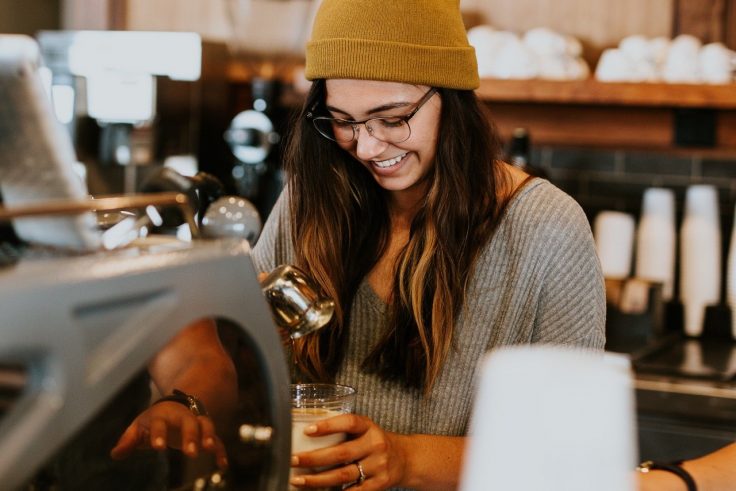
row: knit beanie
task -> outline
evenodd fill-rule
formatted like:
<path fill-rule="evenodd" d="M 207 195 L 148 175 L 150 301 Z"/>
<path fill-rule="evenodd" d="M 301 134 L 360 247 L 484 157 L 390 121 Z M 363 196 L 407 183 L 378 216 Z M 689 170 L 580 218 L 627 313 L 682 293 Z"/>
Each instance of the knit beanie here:
<path fill-rule="evenodd" d="M 471 90 L 480 86 L 475 51 L 468 42 L 459 7 L 459 0 L 323 0 L 314 21 L 311 39 L 306 45 L 306 79 L 355 79 L 389 81 L 455 89 Z"/>

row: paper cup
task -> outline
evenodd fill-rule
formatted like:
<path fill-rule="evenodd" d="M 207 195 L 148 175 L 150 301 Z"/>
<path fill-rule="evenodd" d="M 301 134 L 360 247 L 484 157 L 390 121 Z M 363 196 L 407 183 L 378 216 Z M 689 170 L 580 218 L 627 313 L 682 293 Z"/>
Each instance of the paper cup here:
<path fill-rule="evenodd" d="M 604 277 L 612 279 L 623 279 L 630 276 L 634 236 L 635 221 L 633 215 L 612 211 L 603 211 L 598 214 L 594 221 L 594 233 L 596 249 L 600 260 Z"/>
<path fill-rule="evenodd" d="M 685 332 L 691 336 L 698 336 L 702 333 L 706 306 L 718 303 L 720 299 L 721 279 L 721 232 L 716 188 L 708 185 L 695 185 L 689 187 L 686 196 L 685 213 L 680 233 L 681 267 L 680 286 L 680 297 L 684 306 Z"/>
<path fill-rule="evenodd" d="M 653 282 L 657 282 L 663 284 L 662 297 L 664 301 L 670 301 L 673 297 L 673 292 L 675 265 L 676 230 L 675 223 L 675 201 L 674 194 L 671 190 L 660 188 L 650 188 L 645 191 L 643 198 L 642 212 L 636 235 L 636 255 L 635 276 Z"/>
<path fill-rule="evenodd" d="M 482 364 L 479 389 L 470 426 L 469 440 L 460 486 L 461 491 L 507 490 L 588 491 L 593 487 L 598 491 L 632 491 L 634 487 L 634 469 L 637 459 L 633 386 L 629 360 L 622 355 L 602 354 L 568 350 L 558 347 L 536 345 L 503 349 L 492 352 Z"/>

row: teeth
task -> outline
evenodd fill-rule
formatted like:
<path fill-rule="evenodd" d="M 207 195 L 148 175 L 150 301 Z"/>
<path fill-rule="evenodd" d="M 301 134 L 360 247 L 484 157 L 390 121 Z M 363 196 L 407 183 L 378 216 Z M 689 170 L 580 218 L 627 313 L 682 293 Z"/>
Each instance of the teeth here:
<path fill-rule="evenodd" d="M 374 163 L 378 166 L 382 168 L 385 168 L 390 167 L 396 164 L 403 159 L 406 155 L 406 153 L 393 158 L 382 161 L 374 161 Z"/>

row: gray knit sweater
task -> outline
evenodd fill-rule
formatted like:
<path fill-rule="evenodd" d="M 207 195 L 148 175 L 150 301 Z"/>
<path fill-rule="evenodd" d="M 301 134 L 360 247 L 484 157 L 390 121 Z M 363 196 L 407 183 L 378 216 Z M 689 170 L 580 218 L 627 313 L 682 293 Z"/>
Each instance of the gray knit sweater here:
<path fill-rule="evenodd" d="M 573 199 L 544 179 L 534 179 L 518 192 L 511 201 L 494 234 L 477 261 L 466 298 L 466 308 L 457 323 L 455 344 L 429 397 L 423 397 L 419 391 L 383 381 L 376 376 L 362 372 L 359 366 L 378 339 L 385 325 L 387 306 L 363 280 L 352 304 L 346 355 L 337 377 L 338 382 L 355 387 L 358 392 L 356 412 L 370 417 L 386 430 L 408 434 L 414 433 L 455 436 L 466 434 L 474 395 L 476 370 L 484 353 L 493 348 L 507 345 L 537 343 L 557 344 L 600 350 L 604 344 L 605 300 L 603 280 L 589 225 L 580 207 Z M 276 266 L 293 261 L 293 248 L 290 242 L 288 207 L 284 193 L 269 217 L 253 253 L 253 259 L 258 271 L 268 271 Z"/>

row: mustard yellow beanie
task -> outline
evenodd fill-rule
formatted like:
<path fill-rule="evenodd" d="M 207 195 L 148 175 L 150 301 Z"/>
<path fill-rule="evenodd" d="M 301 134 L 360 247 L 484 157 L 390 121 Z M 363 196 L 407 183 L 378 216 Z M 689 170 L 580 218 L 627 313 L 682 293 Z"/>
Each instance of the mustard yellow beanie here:
<path fill-rule="evenodd" d="M 389 81 L 465 90 L 478 88 L 479 82 L 475 50 L 468 42 L 459 7 L 459 0 L 323 0 L 315 19 L 310 40 L 306 49 L 306 76 L 308 80 L 338 78 Z"/>

